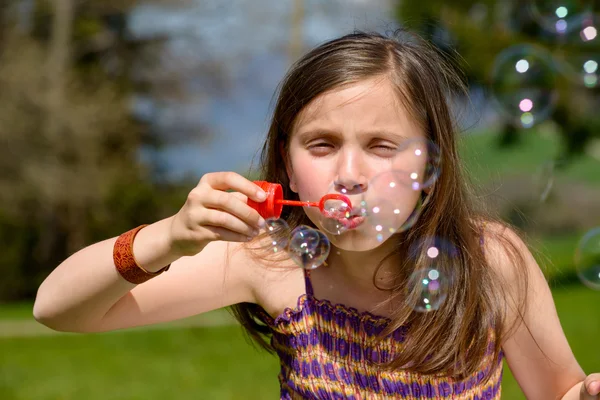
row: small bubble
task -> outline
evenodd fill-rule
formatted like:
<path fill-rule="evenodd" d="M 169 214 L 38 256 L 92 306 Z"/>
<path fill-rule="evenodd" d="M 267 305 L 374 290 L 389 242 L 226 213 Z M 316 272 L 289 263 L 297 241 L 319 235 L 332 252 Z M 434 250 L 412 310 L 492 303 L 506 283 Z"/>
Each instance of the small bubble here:
<path fill-rule="evenodd" d="M 300 225 L 292 231 L 289 247 L 290 258 L 298 265 L 305 269 L 314 269 L 322 265 L 329 255 L 330 249 L 330 244 L 328 238 L 321 232 L 305 225 Z"/>
<path fill-rule="evenodd" d="M 414 271 L 409 279 L 408 285 L 409 301 L 415 311 L 420 312 L 427 312 L 439 309 L 447 297 L 449 286 L 448 280 L 436 269 L 430 268 L 422 268 Z"/>
<path fill-rule="evenodd" d="M 265 220 L 265 228 L 271 239 L 272 240 L 273 252 L 281 252 L 287 248 L 291 230 L 290 229 L 286 221 L 282 219 L 269 218 Z"/>
<path fill-rule="evenodd" d="M 574 261 L 577 274 L 582 283 L 588 287 L 596 290 L 600 290 L 600 226 L 587 232 L 580 241 L 576 249 Z"/>

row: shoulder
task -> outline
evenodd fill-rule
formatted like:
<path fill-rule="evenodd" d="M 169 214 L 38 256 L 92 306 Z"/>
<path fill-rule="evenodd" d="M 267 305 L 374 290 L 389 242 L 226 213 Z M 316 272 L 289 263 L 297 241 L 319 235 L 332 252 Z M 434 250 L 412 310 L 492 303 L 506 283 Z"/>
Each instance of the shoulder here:
<path fill-rule="evenodd" d="M 529 274 L 540 275 L 542 271 L 535 260 L 529 247 L 524 240 L 524 236 L 508 225 L 497 221 L 488 221 L 480 223 L 481 231 L 481 242 L 487 264 L 504 278 L 512 282 L 518 278 L 518 272 L 523 271 Z"/>
<path fill-rule="evenodd" d="M 228 243 L 228 263 L 233 271 L 241 276 L 248 285 L 253 294 L 254 302 L 261 305 L 265 297 L 274 293 L 284 293 L 288 288 L 290 281 L 290 275 L 293 275 L 292 282 L 298 281 L 296 276 L 299 270 L 300 270 L 290 258 L 286 252 L 273 253 L 272 243 L 268 236 L 262 235 L 247 243 Z"/>
<path fill-rule="evenodd" d="M 491 269 L 492 279 L 496 279 L 498 283 L 495 287 L 499 290 L 496 297 L 506 311 L 505 326 L 507 333 L 518 324 L 523 315 L 531 305 L 527 300 L 533 296 L 549 293 L 549 288 L 543 272 L 525 241 L 524 236 L 515 229 L 503 223 L 494 221 L 482 223 L 482 246 L 487 267 Z"/>

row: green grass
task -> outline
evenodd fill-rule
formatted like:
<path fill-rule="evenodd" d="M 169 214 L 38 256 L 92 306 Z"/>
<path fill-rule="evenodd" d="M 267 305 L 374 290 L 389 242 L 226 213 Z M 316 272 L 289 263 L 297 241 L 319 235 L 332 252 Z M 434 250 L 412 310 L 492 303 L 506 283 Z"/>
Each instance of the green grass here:
<path fill-rule="evenodd" d="M 600 303 L 600 292 L 594 291 L 585 287 L 572 285 L 568 287 L 552 290 L 557 310 L 563 329 L 575 356 L 586 373 L 600 372 L 600 355 L 598 351 L 597 341 L 600 336 L 600 313 L 597 308 Z M 506 368 L 503 384 L 503 399 L 525 399 L 521 391 L 508 368 Z"/>
<path fill-rule="evenodd" d="M 492 180 L 497 181 L 512 177 L 520 176 L 531 181 L 532 187 L 523 187 L 524 192 L 530 191 L 533 195 L 536 176 L 543 164 L 551 160 L 560 152 L 561 144 L 556 137 L 538 134 L 535 130 L 531 130 L 521 136 L 521 140 L 516 146 L 504 149 L 498 149 L 498 135 L 491 133 L 478 133 L 462 136 L 459 147 L 462 159 L 467 168 L 468 173 L 476 185 L 484 186 Z M 585 232 L 567 232 L 563 236 L 553 237 L 532 237 L 528 242 L 532 248 L 538 251 L 536 258 L 551 282 L 572 282 L 575 278 L 573 257 L 578 242 Z M 556 170 L 554 176 L 556 181 L 580 182 L 592 186 L 600 187 L 600 161 L 586 154 L 576 157 L 566 169 Z"/>
<path fill-rule="evenodd" d="M 155 399 L 265 399 L 276 398 L 278 394 L 278 361 L 273 357 L 250 346 L 237 326 L 207 328 L 182 328 L 152 331 L 123 331 L 86 335 L 67 335 L 0 339 L 0 399 L 11 400 L 130 399 L 150 400 Z M 600 302 L 600 293 L 576 285 L 554 291 L 555 300 L 565 333 L 579 362 L 587 372 L 600 371 L 600 358 L 597 351 L 597 339 L 600 335 L 600 320 L 597 307 Z M 504 399 L 518 399 L 525 398 L 507 369 L 503 385 Z"/>
<path fill-rule="evenodd" d="M 11 319 L 32 319 L 33 302 L 20 302 L 18 303 L 10 303 L 6 304 L 4 303 L 0 303 L 0 320 Z"/>
<path fill-rule="evenodd" d="M 256 350 L 246 342 L 237 326 L 210 328 L 183 328 L 159 331 L 131 332 L 116 332 L 87 335 L 64 335 L 44 337 L 0 339 L 0 398 L 6 400 L 56 399 L 67 400 L 123 399 L 132 400 L 169 399 L 255 399 L 276 398 L 278 391 L 277 373 L 278 365 L 276 358 Z"/>
<path fill-rule="evenodd" d="M 475 134 L 462 136 L 459 147 L 461 158 L 466 166 L 470 176 L 477 184 L 484 184 L 489 181 L 498 179 L 502 177 L 519 175 L 531 177 L 532 181 L 536 172 L 544 163 L 554 159 L 560 152 L 561 144 L 556 138 L 543 136 L 533 130 L 521 136 L 521 140 L 518 145 L 505 149 L 499 149 L 497 144 L 498 134 Z M 600 185 L 600 161 L 586 154 L 577 157 L 566 169 L 556 172 L 556 178 L 589 183 L 595 185 Z"/>

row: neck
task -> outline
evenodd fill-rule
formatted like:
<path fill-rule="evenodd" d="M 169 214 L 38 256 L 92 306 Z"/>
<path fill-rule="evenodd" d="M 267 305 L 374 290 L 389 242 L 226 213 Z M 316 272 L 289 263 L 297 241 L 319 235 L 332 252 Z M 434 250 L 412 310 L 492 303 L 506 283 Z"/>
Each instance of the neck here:
<path fill-rule="evenodd" d="M 379 287 L 387 287 L 398 268 L 400 261 L 400 257 L 398 254 L 388 257 L 394 250 L 395 242 L 392 240 L 388 240 L 380 246 L 372 250 L 366 251 L 352 251 L 339 249 L 332 246 L 328 262 L 331 271 L 353 285 L 369 289 L 373 289 L 373 278 L 378 267 L 381 266 L 377 273 L 377 283 Z"/>

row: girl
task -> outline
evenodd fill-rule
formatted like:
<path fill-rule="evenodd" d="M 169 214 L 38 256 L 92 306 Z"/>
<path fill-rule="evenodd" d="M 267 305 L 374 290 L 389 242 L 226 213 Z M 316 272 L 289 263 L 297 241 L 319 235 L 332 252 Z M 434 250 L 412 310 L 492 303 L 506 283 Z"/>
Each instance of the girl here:
<path fill-rule="evenodd" d="M 281 398 L 343 399 L 416 398 L 499 399 L 503 356 L 529 400 L 597 398 L 600 389 L 600 374 L 585 375 L 572 354 L 560 325 L 548 285 L 526 246 L 511 229 L 475 210 L 459 168 L 454 127 L 447 99 L 463 88 L 460 77 L 434 49 L 415 35 L 400 31 L 392 37 L 362 33 L 351 34 L 321 45 L 297 61 L 283 82 L 262 154 L 262 179 L 283 185 L 284 198 L 313 201 L 331 193 L 344 193 L 354 205 L 383 195 L 376 179 L 391 170 L 407 171 L 407 142 L 432 142 L 439 151 L 439 165 L 434 165 L 435 183 L 385 198 L 400 210 L 418 210 L 418 219 L 405 213 L 388 236 L 375 236 L 363 217 L 345 218 L 345 229 L 334 236 L 314 208 L 286 207 L 281 217 L 293 228 L 304 224 L 326 233 L 333 245 L 324 265 L 310 271 L 296 267 L 285 252 L 273 252 L 273 240 L 265 230 L 265 220 L 247 201 L 263 202 L 267 196 L 257 185 L 232 171 L 205 174 L 176 215 L 82 249 L 59 265 L 40 286 L 33 311 L 36 319 L 52 329 L 75 332 L 99 332 L 169 321 L 229 306 L 251 336 L 281 359 Z M 436 245 L 443 254 L 436 261 L 451 283 L 443 301 L 428 312 L 415 309 L 412 301 L 419 288 L 410 286 L 414 272 L 431 265 L 434 258 L 428 251 Z M 413 165 L 419 173 L 428 172 L 425 164 Z M 431 162 L 433 147 L 424 149 Z"/>

